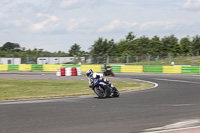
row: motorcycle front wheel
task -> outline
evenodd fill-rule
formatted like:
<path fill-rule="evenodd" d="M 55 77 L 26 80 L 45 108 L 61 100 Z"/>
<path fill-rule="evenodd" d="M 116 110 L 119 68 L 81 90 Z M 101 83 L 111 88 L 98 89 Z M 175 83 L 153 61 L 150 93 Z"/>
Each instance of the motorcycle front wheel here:
<path fill-rule="evenodd" d="M 95 86 L 94 91 L 99 98 L 103 98 L 110 97 L 110 93 L 107 89 L 103 89 L 103 88 L 99 86 L 100 87 L 96 87 Z"/>

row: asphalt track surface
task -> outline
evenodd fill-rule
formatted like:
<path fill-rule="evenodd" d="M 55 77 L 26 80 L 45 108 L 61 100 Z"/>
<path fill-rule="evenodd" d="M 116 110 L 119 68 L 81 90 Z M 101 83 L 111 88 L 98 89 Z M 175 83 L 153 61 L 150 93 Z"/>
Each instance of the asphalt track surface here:
<path fill-rule="evenodd" d="M 28 100 L 0 102 L 0 133 L 155 133 L 162 132 L 171 133 L 178 129 L 177 133 L 183 130 L 188 133 L 192 133 L 191 131 L 197 130 L 193 133 L 200 133 L 200 75 L 168 74 L 115 74 L 121 78 L 130 78 L 154 82 L 158 84 L 157 87 L 140 91 L 136 91 L 121 93 L 120 98 L 115 98 L 99 99 L 95 96 L 86 96 L 62 98 Z"/>

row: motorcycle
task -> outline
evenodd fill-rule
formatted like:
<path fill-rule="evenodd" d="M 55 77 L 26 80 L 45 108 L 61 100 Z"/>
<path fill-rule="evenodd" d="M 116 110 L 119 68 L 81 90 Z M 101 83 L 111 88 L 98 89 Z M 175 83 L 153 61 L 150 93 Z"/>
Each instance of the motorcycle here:
<path fill-rule="evenodd" d="M 119 97 L 119 93 L 117 89 L 115 87 L 111 87 L 107 84 L 104 82 L 100 82 L 100 80 L 96 78 L 91 78 L 90 81 L 92 88 L 92 89 L 96 94 L 99 98 L 107 98 L 112 96 L 113 97 Z"/>
<path fill-rule="evenodd" d="M 115 76 L 113 72 L 112 71 L 112 67 L 108 66 L 106 68 L 105 66 L 104 72 L 104 76 L 110 76 L 108 75 Z"/>

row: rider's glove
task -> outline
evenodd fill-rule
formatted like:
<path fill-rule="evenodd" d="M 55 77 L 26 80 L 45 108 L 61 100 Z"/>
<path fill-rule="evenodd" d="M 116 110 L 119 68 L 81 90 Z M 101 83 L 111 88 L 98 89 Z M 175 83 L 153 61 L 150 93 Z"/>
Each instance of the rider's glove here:
<path fill-rule="evenodd" d="M 92 88 L 93 86 L 93 84 L 89 84 L 89 87 Z"/>

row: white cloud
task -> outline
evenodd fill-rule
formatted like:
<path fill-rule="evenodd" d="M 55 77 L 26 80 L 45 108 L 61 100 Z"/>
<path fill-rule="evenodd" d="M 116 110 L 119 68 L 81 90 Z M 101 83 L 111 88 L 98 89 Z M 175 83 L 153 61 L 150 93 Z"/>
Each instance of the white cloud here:
<path fill-rule="evenodd" d="M 183 5 L 182 7 L 185 9 L 190 10 L 200 10 L 200 0 L 187 0 Z"/>
<path fill-rule="evenodd" d="M 183 29 L 190 26 L 194 24 L 194 22 L 190 20 L 183 20 L 179 19 L 181 20 L 168 20 L 156 21 L 146 22 L 140 25 L 140 30 L 162 30 L 167 31 L 177 29 Z"/>
<path fill-rule="evenodd" d="M 110 24 L 100 27 L 97 31 L 98 32 L 109 32 L 121 29 L 126 29 L 131 28 L 137 25 L 137 22 L 129 22 L 117 20 L 113 20 Z"/>
<path fill-rule="evenodd" d="M 171 21 L 151 21 L 153 22 L 148 22 L 141 24 L 140 29 L 142 30 L 146 30 L 151 29 L 160 28 L 164 30 L 168 30 L 176 27 L 176 23 L 175 23 Z"/>
<path fill-rule="evenodd" d="M 76 5 L 78 2 L 78 0 L 64 0 L 60 3 L 60 7 L 63 8 L 70 8 L 72 6 Z"/>
<path fill-rule="evenodd" d="M 47 19 L 41 22 L 37 23 L 31 25 L 31 29 L 34 31 L 47 30 L 51 29 L 59 25 L 59 23 L 56 23 L 58 19 L 56 16 L 47 15 L 47 14 L 38 13 L 37 16 L 38 17 L 44 17 Z"/>
<path fill-rule="evenodd" d="M 69 18 L 71 19 L 67 20 L 67 29 L 68 31 L 72 31 L 81 26 L 82 25 L 86 24 L 88 21 L 86 18 L 81 18 L 77 19 Z"/>

